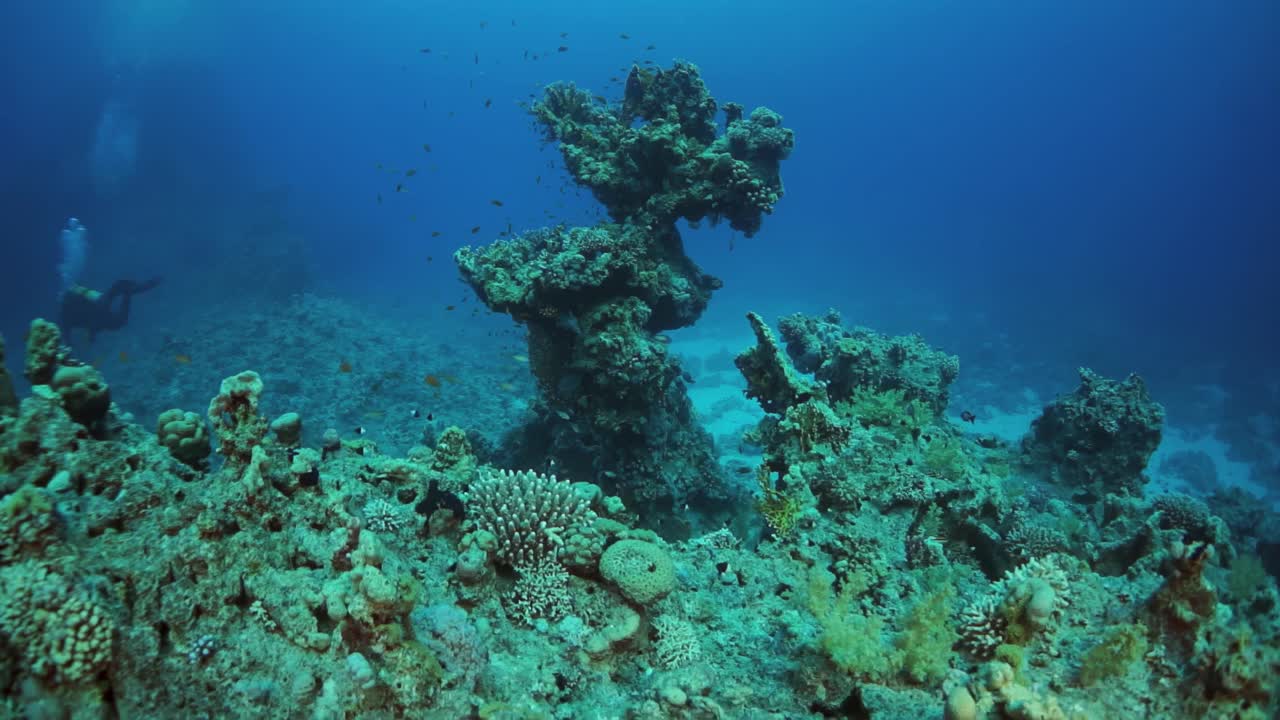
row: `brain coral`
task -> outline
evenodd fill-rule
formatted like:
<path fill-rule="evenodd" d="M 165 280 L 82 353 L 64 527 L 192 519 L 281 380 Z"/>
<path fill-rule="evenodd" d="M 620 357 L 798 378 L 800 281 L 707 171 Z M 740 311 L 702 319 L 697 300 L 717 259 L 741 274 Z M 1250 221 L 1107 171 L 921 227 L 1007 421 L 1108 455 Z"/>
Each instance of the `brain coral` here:
<path fill-rule="evenodd" d="M 601 558 L 599 569 L 603 577 L 617 586 L 626 597 L 639 604 L 646 605 L 663 597 L 671 591 L 674 585 L 674 566 L 666 550 L 654 544 L 638 540 L 622 540 L 608 547 Z"/>

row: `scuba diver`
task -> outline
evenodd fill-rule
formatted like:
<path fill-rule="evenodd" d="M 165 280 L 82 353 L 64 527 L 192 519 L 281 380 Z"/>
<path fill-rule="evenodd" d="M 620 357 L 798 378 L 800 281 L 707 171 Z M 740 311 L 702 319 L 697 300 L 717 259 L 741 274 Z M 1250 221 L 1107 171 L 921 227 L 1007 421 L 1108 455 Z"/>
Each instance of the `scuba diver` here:
<path fill-rule="evenodd" d="M 60 298 L 60 327 L 69 334 L 74 328 L 82 328 L 88 331 L 91 343 L 98 332 L 123 328 L 128 322 L 133 296 L 153 289 L 160 284 L 161 278 L 157 277 L 141 283 L 125 280 L 116 281 L 105 294 L 80 285 L 76 280 L 83 270 L 88 250 L 87 229 L 73 216 L 60 234 L 62 261 L 59 267 L 62 283 Z"/>
<path fill-rule="evenodd" d="M 76 328 L 86 328 L 91 343 L 100 331 L 118 330 L 124 327 L 128 322 L 133 296 L 153 289 L 161 283 L 162 278 L 156 277 L 142 283 L 126 280 L 118 280 L 104 294 L 77 284 L 62 292 L 59 325 L 67 333 Z"/>

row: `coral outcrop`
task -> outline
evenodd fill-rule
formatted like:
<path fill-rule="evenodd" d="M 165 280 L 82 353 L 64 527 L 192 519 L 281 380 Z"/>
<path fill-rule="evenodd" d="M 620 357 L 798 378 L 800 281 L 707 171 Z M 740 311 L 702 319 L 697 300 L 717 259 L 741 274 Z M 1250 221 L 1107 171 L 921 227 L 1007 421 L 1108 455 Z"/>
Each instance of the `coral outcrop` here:
<path fill-rule="evenodd" d="M 464 278 L 490 309 L 507 313 L 527 328 L 530 364 L 538 383 L 543 408 L 536 427 L 526 433 L 518 464 L 535 465 L 552 456 L 566 469 L 621 495 L 639 511 L 689 505 L 714 516 L 729 493 L 713 454 L 711 437 L 695 422 L 681 367 L 657 333 L 691 325 L 697 320 L 720 281 L 701 271 L 685 253 L 677 220 L 724 222 L 748 235 L 754 234 L 783 192 L 778 168 L 795 141 L 777 114 L 761 107 L 744 118 L 741 107 L 730 106 L 724 133 L 716 125 L 717 104 L 707 91 L 695 66 L 678 61 L 671 69 L 631 69 L 621 103 L 606 104 L 570 84 L 552 84 L 531 110 L 550 140 L 558 142 L 569 173 L 604 205 L 613 221 L 589 228 L 547 227 L 484 247 L 460 249 L 454 256 Z"/>
<path fill-rule="evenodd" d="M 1118 382 L 1100 376 L 1085 367 L 1080 372 L 1080 385 L 1072 394 L 1060 397 L 1048 406 L 1034 423 L 1024 446 L 1036 466 L 1047 469 L 1052 480 L 1072 488 L 1085 499 L 1098 500 L 1109 494 L 1140 495 L 1147 480 L 1144 471 L 1150 458 L 1160 443 L 1164 414 L 1163 408 L 1151 399 L 1141 378 L 1134 374 Z"/>

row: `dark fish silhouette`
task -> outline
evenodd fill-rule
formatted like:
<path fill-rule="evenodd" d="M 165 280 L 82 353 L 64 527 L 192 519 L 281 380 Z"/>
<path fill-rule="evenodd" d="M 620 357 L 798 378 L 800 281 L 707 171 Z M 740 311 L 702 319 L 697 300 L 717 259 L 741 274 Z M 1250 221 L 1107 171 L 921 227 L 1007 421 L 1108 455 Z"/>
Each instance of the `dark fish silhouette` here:
<path fill-rule="evenodd" d="M 976 422 L 976 415 L 968 410 L 964 410 L 961 414 L 962 421 L 972 423 Z"/>

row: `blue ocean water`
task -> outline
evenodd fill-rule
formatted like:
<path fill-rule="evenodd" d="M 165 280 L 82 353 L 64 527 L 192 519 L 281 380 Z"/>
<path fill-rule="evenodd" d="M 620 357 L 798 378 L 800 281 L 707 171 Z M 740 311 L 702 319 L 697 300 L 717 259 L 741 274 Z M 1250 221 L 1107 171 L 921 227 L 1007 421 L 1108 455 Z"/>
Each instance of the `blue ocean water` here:
<path fill-rule="evenodd" d="M 357 9 L 343 4 L 58 3 L 10 7 L 5 27 L 0 180 L 6 220 L 0 328 L 17 339 L 30 316 L 51 314 L 57 291 L 58 230 L 70 215 L 83 219 L 93 234 L 86 283 L 103 287 L 119 276 L 167 275 L 166 304 L 183 303 L 180 285 L 235 296 L 200 270 L 229 254 L 228 239 L 268 202 L 305 247 L 296 254 L 313 286 L 375 302 L 439 305 L 463 294 L 448 256 L 457 247 L 548 223 L 594 221 L 600 206 L 571 182 L 522 109 L 549 82 L 567 80 L 611 98 L 632 61 L 698 63 L 714 96 L 748 105 L 768 104 L 797 132 L 798 148 L 784 169 L 786 196 L 756 239 L 711 226 L 687 232 L 692 257 L 726 282 L 703 322 L 736 323 L 747 307 L 774 314 L 839 307 L 855 322 L 895 332 L 917 331 L 975 363 L 1001 368 L 1006 351 L 1046 370 L 1036 383 L 1068 382 L 1079 364 L 1115 374 L 1139 370 L 1173 409 L 1196 402 L 1191 386 L 1218 385 L 1250 416 L 1276 407 L 1275 239 L 1280 222 L 1280 142 L 1274 130 L 1280 109 L 1279 9 L 1265 0 L 1218 7 L 1196 2 L 925 5 L 817 2 L 781 13 L 773 2 L 715 2 L 604 8 L 574 3 L 370 3 Z M 417 169 L 397 193 L 396 174 Z"/>

